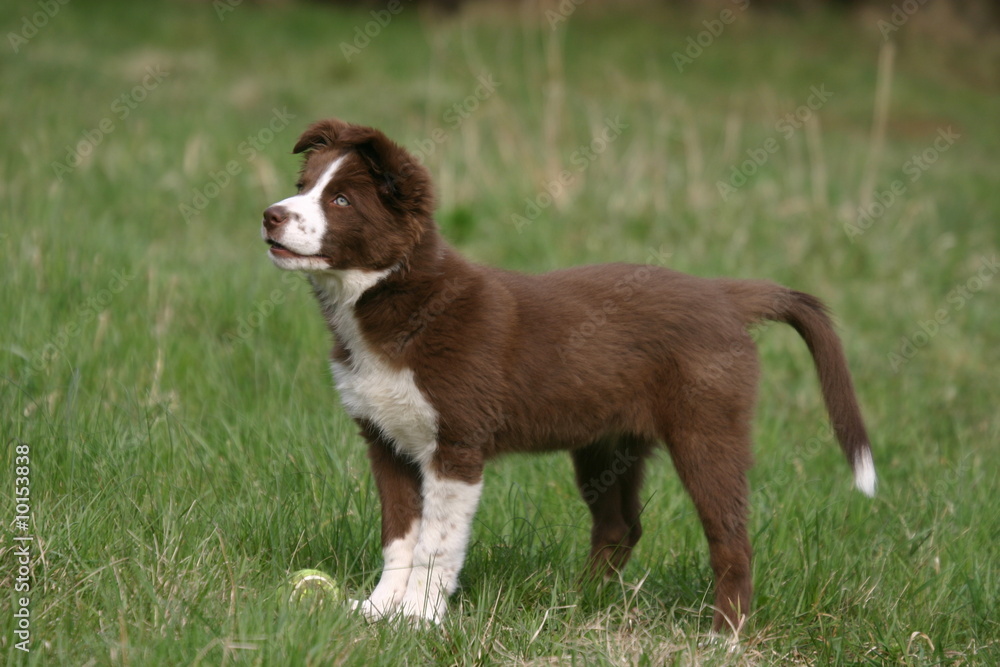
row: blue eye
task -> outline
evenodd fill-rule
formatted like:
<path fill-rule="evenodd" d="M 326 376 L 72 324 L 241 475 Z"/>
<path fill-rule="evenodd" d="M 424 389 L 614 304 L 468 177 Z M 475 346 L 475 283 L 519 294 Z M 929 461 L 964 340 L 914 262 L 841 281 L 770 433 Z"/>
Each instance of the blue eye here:
<path fill-rule="evenodd" d="M 350 203 L 345 196 L 341 195 L 337 195 L 332 201 L 336 206 L 345 207 L 350 206 Z"/>

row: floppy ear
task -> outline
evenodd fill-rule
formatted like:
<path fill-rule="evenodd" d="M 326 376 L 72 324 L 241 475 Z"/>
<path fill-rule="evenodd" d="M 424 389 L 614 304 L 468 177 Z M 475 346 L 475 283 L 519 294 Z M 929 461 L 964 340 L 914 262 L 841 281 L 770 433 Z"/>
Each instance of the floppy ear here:
<path fill-rule="evenodd" d="M 376 182 L 383 199 L 397 208 L 428 216 L 433 208 L 433 192 L 427 171 L 409 152 L 388 138 L 379 130 L 365 126 L 347 125 L 337 136 L 337 142 L 356 151 L 365 163 Z"/>
<path fill-rule="evenodd" d="M 434 207 L 434 196 L 430 178 L 425 168 L 406 150 L 388 138 L 379 130 L 369 127 L 347 123 L 336 118 L 313 123 L 305 130 L 293 148 L 293 154 L 299 154 L 327 147 L 353 150 L 360 156 L 372 176 L 382 200 L 397 210 L 420 217 L 430 217 Z"/>
<path fill-rule="evenodd" d="M 307 128 L 298 139 L 293 149 L 293 155 L 324 147 L 334 146 L 338 140 L 338 136 L 350 125 L 337 119 L 330 119 L 314 123 Z"/>
<path fill-rule="evenodd" d="M 293 154 L 298 154 L 326 147 L 337 147 L 353 149 L 358 152 L 372 171 L 379 173 L 386 171 L 386 164 L 395 152 L 406 152 L 391 142 L 384 134 L 374 128 L 351 124 L 337 119 L 329 119 L 313 123 L 302 133 L 293 149 Z"/>

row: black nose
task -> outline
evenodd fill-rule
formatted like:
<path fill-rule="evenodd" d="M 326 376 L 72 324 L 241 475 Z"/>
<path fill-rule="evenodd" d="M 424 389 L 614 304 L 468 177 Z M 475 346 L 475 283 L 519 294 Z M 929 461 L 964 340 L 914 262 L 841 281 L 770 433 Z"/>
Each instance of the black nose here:
<path fill-rule="evenodd" d="M 284 224 L 288 218 L 288 210 L 283 207 L 274 205 L 266 209 L 263 214 L 263 224 L 266 230 L 270 232 L 275 230 Z"/>

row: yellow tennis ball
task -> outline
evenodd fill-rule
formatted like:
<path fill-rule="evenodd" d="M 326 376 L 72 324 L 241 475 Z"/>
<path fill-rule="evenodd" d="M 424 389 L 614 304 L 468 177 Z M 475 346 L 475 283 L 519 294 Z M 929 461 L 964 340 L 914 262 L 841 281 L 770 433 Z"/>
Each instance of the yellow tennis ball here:
<path fill-rule="evenodd" d="M 287 599 L 289 603 L 298 604 L 306 604 L 314 606 L 327 602 L 340 602 L 344 597 L 340 587 L 334 579 L 324 572 L 313 569 L 305 569 L 294 572 L 290 577 L 286 585 Z"/>

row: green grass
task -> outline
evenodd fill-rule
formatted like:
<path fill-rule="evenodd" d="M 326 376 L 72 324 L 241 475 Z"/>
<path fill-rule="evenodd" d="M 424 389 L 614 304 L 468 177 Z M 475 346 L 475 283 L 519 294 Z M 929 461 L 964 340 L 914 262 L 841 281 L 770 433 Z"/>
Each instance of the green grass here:
<path fill-rule="evenodd" d="M 71 3 L 61 8 L 26 45 L 0 51 L 0 208 L 3 288 L 0 292 L 0 422 L 5 449 L 0 488 L 7 514 L 0 550 L 0 644 L 7 664 L 173 665 L 228 664 L 996 664 L 1000 659 L 997 368 L 1000 364 L 999 278 L 968 282 L 1000 248 L 1000 136 L 996 44 L 937 43 L 914 19 L 900 30 L 885 141 L 870 182 L 877 193 L 902 178 L 906 190 L 861 237 L 849 238 L 873 145 L 870 134 L 880 36 L 869 19 L 744 14 L 680 74 L 672 58 L 715 12 L 692 15 L 587 2 L 552 32 L 541 10 L 478 8 L 452 18 L 427 15 L 408 5 L 348 64 L 339 48 L 370 15 L 318 5 L 238 6 L 220 22 L 211 3 Z M 329 339 L 307 288 L 272 268 L 257 234 L 261 209 L 291 191 L 298 163 L 289 148 L 306 123 L 330 115 L 377 126 L 424 155 L 438 185 L 442 231 L 479 261 L 530 271 L 608 260 L 655 261 L 696 274 L 770 278 L 823 297 L 836 311 L 873 438 L 881 485 L 874 502 L 852 491 L 848 469 L 831 440 L 807 351 L 792 331 L 770 326 L 760 337 L 763 366 L 752 502 L 756 607 L 737 652 L 707 641 L 711 579 L 701 528 L 666 458 L 659 458 L 645 487 L 647 533 L 618 584 L 582 591 L 578 585 L 590 529 L 565 456 L 509 458 L 490 466 L 460 591 L 442 628 L 431 631 L 364 622 L 333 608 L 310 616 L 281 608 L 276 589 L 289 571 L 315 566 L 334 574 L 354 596 L 370 592 L 379 572 L 379 509 L 359 436 L 339 407 L 326 367 Z M 14 472 L 17 442 L 30 445 L 32 568 L 30 654 L 15 650 Z M 716 184 L 769 139 L 779 147 L 743 186 L 723 201 Z M 834 96 L 787 139 L 775 124 L 823 84 Z M 961 136 L 912 182 L 905 165 L 949 125 Z M 103 122 L 113 129 L 59 180 L 53 165 Z M 627 126 L 593 161 L 573 159 L 615 117 Z M 2 32 L 18 32 L 40 5 L 23 1 L 0 8 Z M 453 107 L 475 93 L 484 74 L 501 85 L 464 118 L 456 124 Z M 529 206 L 564 169 L 572 172 L 555 203 L 533 214 Z M 151 67 L 168 73 L 153 89 L 133 93 Z M 916 333 L 942 309 L 947 317 L 930 338 Z M 267 136 L 276 109 L 295 117 Z M 180 208 L 209 196 L 187 221 Z"/>

